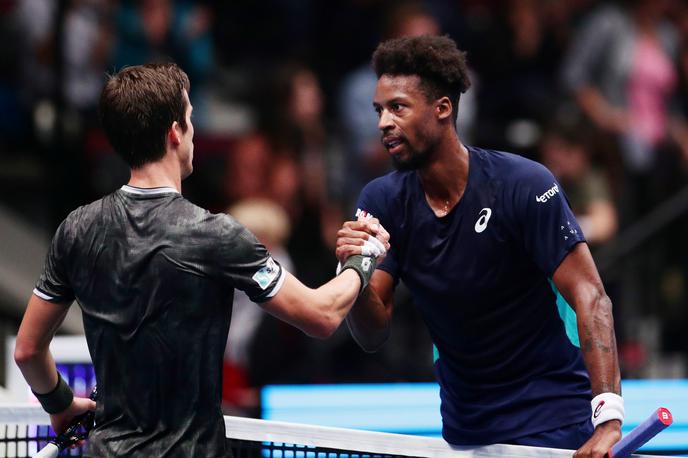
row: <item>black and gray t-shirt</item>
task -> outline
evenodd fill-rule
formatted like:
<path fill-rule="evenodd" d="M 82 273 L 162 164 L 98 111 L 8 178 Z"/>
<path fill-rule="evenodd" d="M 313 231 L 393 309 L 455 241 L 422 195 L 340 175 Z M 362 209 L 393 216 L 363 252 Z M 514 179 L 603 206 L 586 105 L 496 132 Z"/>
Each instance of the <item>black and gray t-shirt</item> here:
<path fill-rule="evenodd" d="M 279 291 L 286 274 L 254 236 L 230 216 L 210 213 L 187 201 L 173 188 L 146 189 L 124 186 L 120 190 L 71 213 L 57 230 L 34 293 L 45 300 L 66 304 L 76 299 L 82 310 L 86 335 L 98 382 L 99 395 L 95 429 L 90 435 L 90 455 L 101 457 L 118 456 L 141 457 L 225 457 L 225 430 L 221 409 L 222 361 L 229 327 L 234 288 L 242 290 L 255 302 L 266 302 Z"/>

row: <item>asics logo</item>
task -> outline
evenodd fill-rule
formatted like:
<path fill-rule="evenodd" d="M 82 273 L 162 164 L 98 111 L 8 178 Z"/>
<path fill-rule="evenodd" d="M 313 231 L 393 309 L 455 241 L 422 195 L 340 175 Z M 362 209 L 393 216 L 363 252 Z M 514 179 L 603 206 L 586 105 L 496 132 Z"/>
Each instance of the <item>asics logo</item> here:
<path fill-rule="evenodd" d="M 477 233 L 481 233 L 486 229 L 487 225 L 493 211 L 489 208 L 483 208 L 479 213 L 479 218 L 476 223 L 474 228 Z"/>
<path fill-rule="evenodd" d="M 540 196 L 536 196 L 536 201 L 540 203 L 544 203 L 546 202 L 559 192 L 559 188 L 555 183 L 554 186 L 541 195 Z"/>

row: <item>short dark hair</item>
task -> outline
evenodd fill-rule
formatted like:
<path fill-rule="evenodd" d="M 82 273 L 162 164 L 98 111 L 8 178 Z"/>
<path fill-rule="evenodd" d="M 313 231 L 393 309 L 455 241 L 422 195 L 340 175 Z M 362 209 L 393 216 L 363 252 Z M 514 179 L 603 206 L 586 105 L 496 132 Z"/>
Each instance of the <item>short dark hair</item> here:
<path fill-rule="evenodd" d="M 177 121 L 185 132 L 187 128 L 185 113 L 187 105 L 183 95 L 184 90 L 188 91 L 190 87 L 188 76 L 175 63 L 155 63 L 124 68 L 109 78 L 101 94 L 99 111 L 102 125 L 110 142 L 117 153 L 133 168 L 161 159 L 165 155 L 166 135 L 173 122 Z"/>
<path fill-rule="evenodd" d="M 447 36 L 430 36 L 426 35 L 418 37 L 404 37 L 392 39 L 382 42 L 375 51 L 372 58 L 373 68 L 378 78 L 385 74 L 394 76 L 403 75 L 416 75 L 420 77 L 422 89 L 429 100 L 435 100 L 445 96 L 449 97 L 455 107 L 453 115 L 455 122 L 458 111 L 458 105 L 460 94 L 465 92 L 471 85 L 466 60 L 466 53 L 458 49 L 455 42 Z"/>

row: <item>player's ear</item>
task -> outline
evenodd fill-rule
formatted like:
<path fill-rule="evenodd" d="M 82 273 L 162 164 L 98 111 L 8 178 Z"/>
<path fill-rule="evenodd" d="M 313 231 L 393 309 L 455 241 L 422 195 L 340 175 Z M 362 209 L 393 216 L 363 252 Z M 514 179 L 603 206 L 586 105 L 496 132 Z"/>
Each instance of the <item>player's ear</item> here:
<path fill-rule="evenodd" d="M 174 121 L 172 125 L 168 131 L 168 139 L 171 144 L 175 146 L 181 144 L 182 129 L 178 122 Z"/>
<path fill-rule="evenodd" d="M 453 105 L 448 97 L 444 96 L 436 101 L 436 113 L 438 120 L 443 120 L 451 117 L 453 110 Z"/>

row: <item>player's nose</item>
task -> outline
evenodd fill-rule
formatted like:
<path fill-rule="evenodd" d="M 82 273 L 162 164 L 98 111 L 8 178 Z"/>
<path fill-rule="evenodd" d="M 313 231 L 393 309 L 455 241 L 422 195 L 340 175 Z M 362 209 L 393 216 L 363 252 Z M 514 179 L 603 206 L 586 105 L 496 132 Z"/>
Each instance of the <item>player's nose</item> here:
<path fill-rule="evenodd" d="M 387 131 L 388 130 L 393 127 L 392 117 L 390 113 L 386 110 L 382 110 L 382 111 L 379 118 L 378 124 L 378 128 L 383 132 Z"/>

